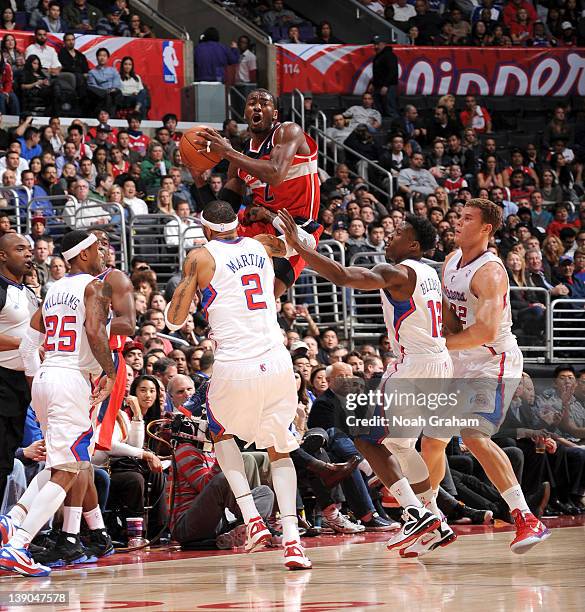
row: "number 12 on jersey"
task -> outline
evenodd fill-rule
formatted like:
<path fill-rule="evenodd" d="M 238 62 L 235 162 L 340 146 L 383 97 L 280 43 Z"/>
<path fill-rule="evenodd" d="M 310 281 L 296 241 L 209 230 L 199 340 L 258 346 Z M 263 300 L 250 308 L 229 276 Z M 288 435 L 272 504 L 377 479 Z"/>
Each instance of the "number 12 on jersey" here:
<path fill-rule="evenodd" d="M 442 303 L 438 301 L 429 300 L 427 303 L 431 316 L 432 327 L 431 334 L 433 338 L 441 337 L 442 331 Z"/>

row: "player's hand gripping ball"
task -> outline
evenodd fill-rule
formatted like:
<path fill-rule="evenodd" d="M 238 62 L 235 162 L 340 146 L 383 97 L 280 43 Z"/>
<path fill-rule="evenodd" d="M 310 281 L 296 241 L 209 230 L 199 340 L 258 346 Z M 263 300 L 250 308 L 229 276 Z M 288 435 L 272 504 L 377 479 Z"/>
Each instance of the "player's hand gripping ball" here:
<path fill-rule="evenodd" d="M 208 142 L 202 137 L 197 134 L 207 127 L 203 125 L 198 125 L 184 132 L 179 143 L 179 148 L 183 163 L 192 171 L 197 174 L 201 174 L 207 170 L 212 168 L 221 161 L 221 157 L 216 153 L 211 152 Z"/>

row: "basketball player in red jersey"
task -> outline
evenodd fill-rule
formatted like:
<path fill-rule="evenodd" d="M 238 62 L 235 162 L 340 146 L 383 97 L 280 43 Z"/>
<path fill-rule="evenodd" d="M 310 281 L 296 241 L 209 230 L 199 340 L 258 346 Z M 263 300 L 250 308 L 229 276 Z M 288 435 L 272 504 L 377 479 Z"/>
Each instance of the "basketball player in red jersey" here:
<path fill-rule="evenodd" d="M 207 128 L 197 134 L 208 142 L 209 149 L 230 162 L 227 181 L 220 195 L 220 199 L 229 202 L 238 213 L 247 186 L 252 192 L 252 204 L 241 215 L 241 222 L 238 233 L 243 236 L 252 237 L 261 234 L 281 234 L 280 223 L 276 213 L 282 209 L 288 210 L 297 224 L 317 240 L 324 228 L 315 221 L 319 211 L 320 199 L 316 142 L 296 124 L 291 122 L 279 123 L 273 94 L 264 89 L 255 89 L 248 95 L 244 113 L 252 138 L 245 144 L 244 153 L 235 152 L 228 139 L 223 138 L 215 129 Z M 276 296 L 282 295 L 297 279 L 305 264 L 301 256 L 295 255 L 288 259 L 274 258 Z"/>

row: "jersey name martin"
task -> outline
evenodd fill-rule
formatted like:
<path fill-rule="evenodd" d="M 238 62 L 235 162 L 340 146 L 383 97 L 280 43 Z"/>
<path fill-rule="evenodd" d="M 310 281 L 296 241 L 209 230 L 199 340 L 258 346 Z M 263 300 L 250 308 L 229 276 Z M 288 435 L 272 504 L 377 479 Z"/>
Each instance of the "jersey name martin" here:
<path fill-rule="evenodd" d="M 449 299 L 450 299 L 462 302 L 467 302 L 467 298 L 465 293 L 464 292 L 452 290 L 447 287 L 444 288 L 444 293 L 448 300 Z"/>
<path fill-rule="evenodd" d="M 80 302 L 80 300 L 78 296 L 67 293 L 63 293 L 59 292 L 49 296 L 45 301 L 43 307 L 45 311 L 52 307 L 59 305 L 63 305 L 70 308 L 72 310 L 77 310 Z"/>
<path fill-rule="evenodd" d="M 265 263 L 266 259 L 258 254 L 252 253 L 247 254 L 243 254 L 230 260 L 226 263 L 226 267 L 234 274 L 239 270 L 245 267 L 253 266 L 263 270 Z"/>
<path fill-rule="evenodd" d="M 431 291 L 441 292 L 441 284 L 438 278 L 432 278 L 430 277 L 425 279 L 419 284 L 422 294 L 425 295 Z"/>

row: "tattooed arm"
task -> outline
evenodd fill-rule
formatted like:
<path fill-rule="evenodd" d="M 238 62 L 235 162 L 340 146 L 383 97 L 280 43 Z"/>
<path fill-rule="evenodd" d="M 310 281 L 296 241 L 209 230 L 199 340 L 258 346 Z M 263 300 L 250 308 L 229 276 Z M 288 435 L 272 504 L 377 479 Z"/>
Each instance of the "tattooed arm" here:
<path fill-rule="evenodd" d="M 168 330 L 175 331 L 181 328 L 185 323 L 187 319 L 193 299 L 200 285 L 204 287 L 210 282 L 215 268 L 214 261 L 212 257 L 207 249 L 202 248 L 190 251 L 185 259 L 182 278 L 165 310 L 165 319 Z"/>
<path fill-rule="evenodd" d="M 260 242 L 265 248 L 267 252 L 270 257 L 279 257 L 283 258 L 286 257 L 287 251 L 287 247 L 285 242 L 277 237 L 272 235 L 266 234 L 262 234 L 254 237 L 254 239 Z"/>
<path fill-rule="evenodd" d="M 108 320 L 112 296 L 111 286 L 95 279 L 86 287 L 85 294 L 86 317 L 84 325 L 92 353 L 106 374 L 100 380 L 98 386 L 94 392 L 92 400 L 93 405 L 100 403 L 109 396 L 112 390 L 116 376 L 116 370 L 112 358 L 106 325 Z"/>

